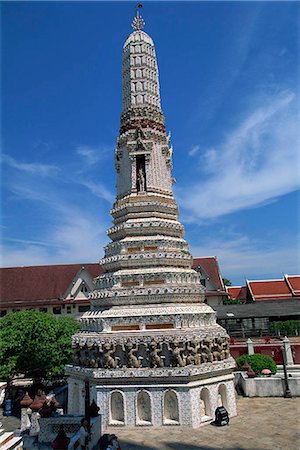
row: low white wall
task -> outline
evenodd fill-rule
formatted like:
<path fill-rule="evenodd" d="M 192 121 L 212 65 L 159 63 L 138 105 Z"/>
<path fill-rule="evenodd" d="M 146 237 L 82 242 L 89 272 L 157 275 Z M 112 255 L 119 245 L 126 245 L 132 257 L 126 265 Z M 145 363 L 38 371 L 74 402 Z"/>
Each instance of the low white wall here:
<path fill-rule="evenodd" d="M 236 373 L 237 383 L 240 387 L 244 393 L 245 397 L 281 397 L 284 395 L 285 389 L 284 379 L 278 377 L 262 377 L 248 378 L 247 373 L 240 372 Z M 300 396 L 300 377 L 289 377 L 288 382 L 290 391 L 292 396 L 295 397 Z"/>

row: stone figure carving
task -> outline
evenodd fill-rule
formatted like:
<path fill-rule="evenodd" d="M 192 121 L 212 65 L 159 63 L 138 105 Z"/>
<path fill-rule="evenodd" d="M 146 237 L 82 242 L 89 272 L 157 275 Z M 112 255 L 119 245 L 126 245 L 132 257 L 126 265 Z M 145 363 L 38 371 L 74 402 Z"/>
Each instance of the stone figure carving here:
<path fill-rule="evenodd" d="M 141 191 L 145 191 L 145 175 L 143 170 L 142 167 L 140 167 L 138 173 L 138 190 Z"/>
<path fill-rule="evenodd" d="M 98 368 L 99 367 L 99 363 L 98 350 L 99 349 L 95 346 L 94 345 L 90 351 L 90 367 L 94 368 Z"/>
<path fill-rule="evenodd" d="M 199 365 L 201 362 L 201 357 L 199 353 L 200 345 L 200 343 L 195 340 L 191 340 L 190 342 L 187 342 L 186 348 L 188 352 L 188 354 L 186 360 L 186 365 L 192 364 Z"/>
<path fill-rule="evenodd" d="M 222 350 L 223 352 L 222 339 L 220 338 L 216 338 L 213 340 L 212 347 L 212 352 L 213 360 L 216 361 L 220 361 L 222 358 Z"/>
<path fill-rule="evenodd" d="M 182 346 L 182 344 L 177 341 L 173 341 L 171 349 L 173 360 L 174 365 L 177 366 L 183 367 L 186 366 L 186 357 L 187 356 L 183 355 L 184 349 Z"/>
<path fill-rule="evenodd" d="M 133 345 L 131 342 L 127 342 L 125 346 L 126 347 L 127 355 L 127 367 L 133 368 L 137 368 L 140 367 L 140 361 L 138 357 L 136 355 L 138 351 L 138 349 L 137 344 Z"/>
<path fill-rule="evenodd" d="M 224 359 L 226 359 L 230 357 L 229 340 L 228 336 L 227 339 L 226 337 L 223 343 Z"/>
<path fill-rule="evenodd" d="M 117 367 L 117 364 L 114 358 L 115 350 L 115 346 L 107 343 L 103 345 L 103 364 L 104 368 L 113 368 L 113 369 Z"/>
<path fill-rule="evenodd" d="M 206 339 L 201 342 L 201 358 L 202 362 L 206 363 L 207 362 L 213 362 L 213 356 L 211 351 L 212 347 L 212 343 L 211 340 Z"/>
<path fill-rule="evenodd" d="M 149 356 L 150 362 L 150 366 L 153 367 L 162 367 L 164 366 L 162 357 L 159 355 L 162 353 L 162 349 L 160 348 L 156 348 L 158 347 L 158 343 L 156 341 L 152 340 L 149 345 L 150 354 Z"/>
<path fill-rule="evenodd" d="M 74 351 L 73 360 L 75 366 L 80 366 L 81 364 L 81 351 L 80 349 L 77 349 Z"/>

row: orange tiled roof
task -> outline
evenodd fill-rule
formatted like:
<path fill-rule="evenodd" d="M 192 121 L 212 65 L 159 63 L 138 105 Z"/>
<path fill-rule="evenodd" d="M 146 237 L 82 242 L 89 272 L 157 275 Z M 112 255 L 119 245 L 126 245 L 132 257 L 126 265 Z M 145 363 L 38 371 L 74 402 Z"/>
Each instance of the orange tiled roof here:
<path fill-rule="evenodd" d="M 294 295 L 300 295 L 300 276 L 293 276 L 285 275 L 285 279 L 289 287 Z"/>
<path fill-rule="evenodd" d="M 247 285 L 251 295 L 254 301 L 261 301 L 279 299 L 289 299 L 293 298 L 292 292 L 284 279 L 280 280 L 265 280 L 247 281 Z"/>
<path fill-rule="evenodd" d="M 209 257 L 204 257 L 194 258 L 193 261 L 193 266 L 191 266 L 195 269 L 199 265 L 203 267 L 203 268 L 209 276 L 212 283 L 216 288 L 216 289 L 220 289 L 221 291 L 225 291 L 224 285 L 221 277 L 220 272 L 218 261 L 216 256 L 213 256 Z"/>
<path fill-rule="evenodd" d="M 228 286 L 226 289 L 232 299 L 237 299 L 246 300 L 247 292 L 247 290 L 245 286 Z"/>

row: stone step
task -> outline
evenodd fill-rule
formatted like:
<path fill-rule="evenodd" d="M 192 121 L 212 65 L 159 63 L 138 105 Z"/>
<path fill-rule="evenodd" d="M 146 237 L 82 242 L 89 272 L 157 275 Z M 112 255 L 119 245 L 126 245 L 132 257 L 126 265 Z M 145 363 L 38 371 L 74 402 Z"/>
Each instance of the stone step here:
<path fill-rule="evenodd" d="M 0 445 L 1 450 L 19 450 L 23 449 L 23 446 L 22 437 L 16 437 L 14 436 L 5 444 L 1 446 Z"/>
<path fill-rule="evenodd" d="M 0 439 L 0 448 L 2 449 L 4 445 L 8 442 L 14 437 L 14 433 L 12 432 L 5 432 L 1 434 Z"/>
<path fill-rule="evenodd" d="M 0 428 L 0 437 L 5 431 L 5 429 L 4 428 Z"/>

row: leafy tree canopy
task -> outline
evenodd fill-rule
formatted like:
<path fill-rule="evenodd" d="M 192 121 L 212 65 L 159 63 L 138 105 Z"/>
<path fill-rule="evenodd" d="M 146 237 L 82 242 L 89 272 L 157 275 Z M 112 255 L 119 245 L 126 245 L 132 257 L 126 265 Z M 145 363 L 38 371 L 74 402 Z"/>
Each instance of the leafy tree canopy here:
<path fill-rule="evenodd" d="M 78 332 L 80 328 L 79 324 L 71 317 L 62 317 L 58 318 L 49 313 L 33 311 L 28 311 L 11 313 L 0 320 L 0 379 L 7 379 L 19 374 L 23 374 L 37 378 L 45 378 L 50 379 L 64 374 L 64 367 L 72 358 L 71 337 L 74 333 Z"/>

